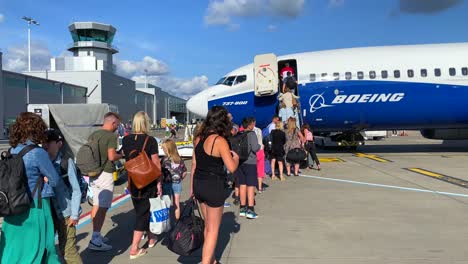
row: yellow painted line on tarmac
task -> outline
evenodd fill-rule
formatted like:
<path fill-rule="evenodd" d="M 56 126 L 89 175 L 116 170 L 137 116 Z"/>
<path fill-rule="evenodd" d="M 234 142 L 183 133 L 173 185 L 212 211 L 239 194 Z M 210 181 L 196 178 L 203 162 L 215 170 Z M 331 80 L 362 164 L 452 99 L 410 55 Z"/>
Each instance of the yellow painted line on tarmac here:
<path fill-rule="evenodd" d="M 333 157 L 323 157 L 319 158 L 320 163 L 335 162 L 345 162 L 345 161 L 339 158 Z"/>
<path fill-rule="evenodd" d="M 376 155 L 361 153 L 355 153 L 354 155 L 357 157 L 370 159 L 379 162 L 384 163 L 388 162 L 392 162 L 392 161 L 382 158 Z"/>
<path fill-rule="evenodd" d="M 461 179 L 445 175 L 434 172 L 419 168 L 407 168 L 407 170 L 426 176 L 439 180 L 452 184 L 456 185 L 461 187 L 468 188 L 468 181 Z"/>

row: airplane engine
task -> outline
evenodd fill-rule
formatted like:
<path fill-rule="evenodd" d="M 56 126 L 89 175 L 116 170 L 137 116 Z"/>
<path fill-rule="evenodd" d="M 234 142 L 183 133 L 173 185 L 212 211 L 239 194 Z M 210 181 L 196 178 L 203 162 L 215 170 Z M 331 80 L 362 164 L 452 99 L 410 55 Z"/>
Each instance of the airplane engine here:
<path fill-rule="evenodd" d="M 468 129 L 422 129 L 421 132 L 422 136 L 429 139 L 454 140 L 463 140 L 468 139 Z"/>

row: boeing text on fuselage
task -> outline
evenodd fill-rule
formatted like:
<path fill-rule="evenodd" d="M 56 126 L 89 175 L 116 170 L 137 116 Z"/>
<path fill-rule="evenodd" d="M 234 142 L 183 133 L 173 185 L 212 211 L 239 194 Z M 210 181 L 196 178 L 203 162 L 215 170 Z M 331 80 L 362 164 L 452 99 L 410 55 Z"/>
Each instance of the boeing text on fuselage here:
<path fill-rule="evenodd" d="M 316 94 L 311 96 L 309 100 L 310 108 L 310 113 L 313 113 L 322 108 L 328 107 L 332 107 L 339 104 L 370 103 L 388 103 L 386 102 L 392 103 L 399 102 L 404 99 L 405 93 L 398 93 L 376 94 L 361 94 L 341 95 L 337 95 L 333 100 L 330 105 L 326 104 L 323 94 Z"/>

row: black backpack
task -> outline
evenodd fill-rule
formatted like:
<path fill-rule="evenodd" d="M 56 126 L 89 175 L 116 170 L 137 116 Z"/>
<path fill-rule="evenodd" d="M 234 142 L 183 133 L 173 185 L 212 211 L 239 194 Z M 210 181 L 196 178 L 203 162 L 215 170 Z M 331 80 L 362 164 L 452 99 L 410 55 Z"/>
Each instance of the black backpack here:
<path fill-rule="evenodd" d="M 18 154 L 13 155 L 9 152 L 4 152 L 1 154 L 0 167 L 0 216 L 4 217 L 5 216 L 18 215 L 30 209 L 32 204 L 32 199 L 28 192 L 28 179 L 26 173 L 26 169 L 23 160 L 23 156 L 33 149 L 39 147 L 36 145 L 28 145 L 21 150 Z M 38 191 L 38 200 L 39 208 L 41 208 L 41 195 L 43 182 L 43 178 L 41 175 L 35 185 L 34 190 L 32 190 L 32 197 L 34 197 L 35 192 Z"/>
<path fill-rule="evenodd" d="M 249 145 L 248 138 L 248 134 L 254 131 L 245 131 L 239 133 L 235 136 L 230 138 L 231 142 L 232 151 L 233 151 L 239 155 L 239 163 L 245 162 L 248 159 L 251 152 L 251 146 Z"/>
<path fill-rule="evenodd" d="M 79 184 L 81 193 L 81 203 L 83 203 L 87 201 L 87 196 L 88 184 L 83 177 L 83 176 L 80 170 L 77 166 L 75 166 L 77 174 L 77 180 Z M 71 188 L 71 184 L 69 179 L 68 170 L 68 161 L 70 157 L 64 156 L 63 156 L 60 163 L 61 175 L 62 178 L 65 184 L 68 188 Z"/>
<path fill-rule="evenodd" d="M 286 80 L 286 86 L 290 89 L 295 89 L 296 85 L 295 79 L 291 76 L 292 77 L 287 77 Z"/>

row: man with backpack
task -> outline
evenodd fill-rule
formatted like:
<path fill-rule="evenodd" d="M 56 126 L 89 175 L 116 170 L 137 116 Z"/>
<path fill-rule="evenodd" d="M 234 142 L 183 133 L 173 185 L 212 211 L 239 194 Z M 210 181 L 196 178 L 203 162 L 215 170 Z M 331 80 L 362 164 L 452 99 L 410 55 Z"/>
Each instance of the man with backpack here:
<path fill-rule="evenodd" d="M 109 251 L 113 247 L 107 244 L 108 239 L 101 235 L 101 229 L 103 225 L 107 211 L 111 207 L 113 196 L 114 183 L 113 176 L 115 169 L 113 162 L 121 159 L 122 155 L 116 152 L 117 144 L 117 136 L 114 132 L 117 130 L 121 120 L 118 114 L 110 112 L 104 115 L 104 123 L 101 129 L 91 134 L 88 140 L 88 143 L 81 147 L 77 154 L 77 164 L 81 171 L 90 177 L 90 184 L 93 194 L 93 207 L 91 214 L 93 225 L 93 231 L 92 238 L 89 243 L 88 248 L 97 251 Z M 93 166 L 94 170 L 90 170 Z"/>
<path fill-rule="evenodd" d="M 282 92 L 285 93 L 287 87 L 294 95 L 297 85 L 297 81 L 295 77 L 290 73 L 292 72 L 287 72 L 287 75 L 283 82 Z"/>
<path fill-rule="evenodd" d="M 54 227 L 58 234 L 60 252 L 66 261 L 66 263 L 82 263 L 81 258 L 76 248 L 76 229 L 81 211 L 82 192 L 86 192 L 85 183 L 81 175 L 78 174 L 75 164 L 72 158 L 68 157 L 61 151 L 64 144 L 64 139 L 61 133 L 55 129 L 46 130 L 47 141 L 44 145 L 55 168 L 58 174 L 62 177 L 62 181 L 54 188 L 55 196 L 52 200 L 53 207 L 52 214 L 54 222 Z"/>
<path fill-rule="evenodd" d="M 238 134 L 233 142 L 233 150 L 239 155 L 241 163 L 238 168 L 234 173 L 239 185 L 240 207 L 240 216 L 249 218 L 250 219 L 255 219 L 259 216 L 254 212 L 255 194 L 255 189 L 258 183 L 257 174 L 257 159 L 256 152 L 260 150 L 261 147 L 258 142 L 257 135 L 253 132 L 256 122 L 255 117 L 248 117 L 243 119 L 242 124 L 244 128 L 243 132 Z"/>

